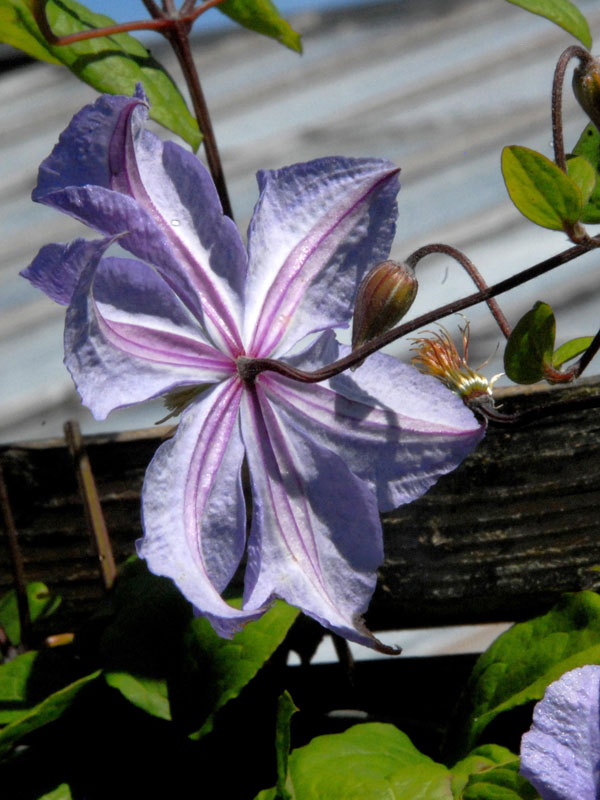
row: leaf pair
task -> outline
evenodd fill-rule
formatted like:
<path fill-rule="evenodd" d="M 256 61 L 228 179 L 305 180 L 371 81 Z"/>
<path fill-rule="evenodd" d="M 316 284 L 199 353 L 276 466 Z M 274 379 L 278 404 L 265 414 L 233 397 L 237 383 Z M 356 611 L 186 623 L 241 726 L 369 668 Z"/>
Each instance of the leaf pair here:
<path fill-rule="evenodd" d="M 591 345 L 592 337 L 578 337 L 568 341 L 555 350 L 556 321 L 551 306 L 542 302 L 537 302 L 532 309 L 525 314 L 516 325 L 507 343 L 504 355 L 504 368 L 508 377 L 516 383 L 525 384 L 535 383 L 543 379 L 552 380 L 551 372 L 558 369 L 565 363 L 583 353 Z"/>
<path fill-rule="evenodd" d="M 99 91 L 114 94 L 132 95 L 138 82 L 142 83 L 151 105 L 150 116 L 197 149 L 202 139 L 196 120 L 190 113 L 180 92 L 162 65 L 154 59 L 148 50 L 132 36 L 124 33 L 90 39 L 63 46 L 49 45 L 33 16 L 33 0 L 0 0 L 0 41 L 22 50 L 34 58 L 56 64 L 64 64 L 79 78 Z M 300 37 L 281 16 L 270 0 L 226 0 L 218 7 L 221 11 L 242 26 L 271 37 L 297 52 L 301 51 Z M 57 36 L 64 36 L 86 30 L 105 27 L 116 24 L 111 18 L 93 12 L 75 0 L 50 0 L 46 5 L 46 15 L 51 28 Z"/>

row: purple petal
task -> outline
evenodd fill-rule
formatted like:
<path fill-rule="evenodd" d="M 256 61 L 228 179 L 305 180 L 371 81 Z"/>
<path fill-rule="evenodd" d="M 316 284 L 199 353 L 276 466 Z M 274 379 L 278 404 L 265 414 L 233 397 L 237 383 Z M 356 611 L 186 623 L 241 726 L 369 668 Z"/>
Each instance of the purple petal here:
<path fill-rule="evenodd" d="M 145 538 L 138 543 L 138 551 L 154 574 L 170 577 L 201 614 L 207 616 L 220 635 L 229 637 L 249 620 L 259 617 L 265 611 L 264 607 L 245 612 L 230 607 L 220 596 L 238 566 L 244 549 L 246 517 L 241 481 L 241 468 L 244 452 L 239 430 L 238 415 L 242 385 L 237 377 L 208 391 L 183 414 L 175 437 L 161 446 L 155 455 L 147 471 L 142 494 Z"/>
<path fill-rule="evenodd" d="M 352 304 L 359 284 L 365 272 L 388 255 L 394 235 L 397 210 L 395 200 L 399 187 L 396 168 L 389 162 L 375 159 L 352 159 L 335 157 L 299 164 L 275 171 L 259 173 L 260 197 L 249 228 L 249 257 L 246 316 L 244 321 L 246 340 L 251 342 L 248 352 L 255 357 L 281 354 L 310 332 L 327 328 L 347 325 L 352 315 Z"/>
<path fill-rule="evenodd" d="M 277 405 L 290 423 L 341 457 L 353 473 L 365 481 L 377 495 L 380 511 L 389 511 L 424 494 L 440 476 L 456 468 L 482 438 L 484 429 L 461 400 L 439 382 L 386 355 L 377 354 L 368 358 L 362 366 L 351 375 L 346 373 L 319 384 L 303 384 L 272 373 L 263 373 L 259 380 L 271 402 Z M 335 361 L 341 355 L 332 333 L 326 333 L 304 355 L 289 360 L 310 368 L 318 363 Z"/>
<path fill-rule="evenodd" d="M 93 185 L 110 188 L 111 180 L 110 147 L 114 132 L 125 114 L 137 108 L 138 124 L 145 115 L 144 101 L 138 97 L 112 96 L 104 95 L 99 97 L 93 105 L 86 106 L 76 114 L 60 137 L 50 156 L 43 161 L 39 169 L 37 185 L 33 191 L 32 197 L 34 201 L 42 201 L 45 195 L 70 186 Z"/>
<path fill-rule="evenodd" d="M 43 247 L 30 265 L 19 273 L 56 302 L 62 305 L 68 305 L 71 301 L 72 295 L 84 269 L 89 265 L 96 266 L 107 248 L 115 241 L 116 237 L 90 241 L 79 238 L 70 243 L 62 243 L 50 244 Z"/>
<path fill-rule="evenodd" d="M 383 558 L 381 526 L 374 497 L 365 484 L 354 476 L 337 456 L 282 423 L 257 386 L 256 390 L 246 391 L 242 403 L 242 428 L 250 471 L 253 495 L 253 515 L 246 574 L 244 609 L 251 610 L 279 597 L 296 606 L 336 633 L 365 645 L 390 652 L 369 633 L 362 620 L 376 583 L 376 571 Z"/>
<path fill-rule="evenodd" d="M 521 738 L 521 774 L 531 782 L 544 800 L 598 800 L 600 787 L 600 666 L 588 665 L 566 673 L 557 681 L 549 685 L 543 699 L 535 706 L 532 729 Z"/>
<path fill-rule="evenodd" d="M 177 387 L 215 382 L 231 375 L 234 370 L 234 362 L 205 342 L 198 326 L 194 324 L 164 281 L 147 266 L 129 259 L 106 258 L 98 265 L 92 262 L 84 269 L 67 312 L 65 328 L 65 361 L 84 403 L 98 419 L 103 419 L 113 409 L 149 399 Z"/>
<path fill-rule="evenodd" d="M 223 216 L 217 193 L 209 175 L 197 158 L 173 143 L 164 143 L 142 128 L 147 111 L 138 98 L 106 97 L 79 113 L 62 136 L 56 148 L 42 166 L 34 199 L 68 213 L 104 233 L 127 233 L 119 243 L 137 257 L 154 264 L 219 344 L 233 355 L 239 355 L 243 350 L 239 334 L 242 290 L 245 278 L 246 256 L 241 237 L 231 220 Z"/>

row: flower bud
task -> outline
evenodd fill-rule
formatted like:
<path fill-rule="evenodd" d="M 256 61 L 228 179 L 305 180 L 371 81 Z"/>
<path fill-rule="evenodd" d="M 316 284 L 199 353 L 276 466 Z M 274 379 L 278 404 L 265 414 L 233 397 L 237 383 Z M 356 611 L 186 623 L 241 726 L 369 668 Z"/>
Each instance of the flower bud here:
<path fill-rule="evenodd" d="M 573 77 L 573 91 L 580 105 L 593 123 L 600 131 L 600 59 L 590 56 L 589 61 L 576 67 Z"/>
<path fill-rule="evenodd" d="M 413 268 L 406 264 L 388 260 L 377 265 L 365 277 L 359 287 L 355 304 L 352 338 L 352 350 L 395 326 L 408 311 L 416 296 L 418 285 Z"/>

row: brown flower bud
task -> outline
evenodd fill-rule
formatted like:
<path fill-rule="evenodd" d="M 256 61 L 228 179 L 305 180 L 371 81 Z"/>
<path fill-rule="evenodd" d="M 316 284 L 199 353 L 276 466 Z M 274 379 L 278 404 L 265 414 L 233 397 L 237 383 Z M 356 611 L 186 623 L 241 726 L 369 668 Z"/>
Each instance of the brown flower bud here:
<path fill-rule="evenodd" d="M 352 350 L 395 326 L 408 311 L 416 296 L 418 285 L 413 268 L 406 264 L 388 260 L 377 265 L 365 277 L 359 287 L 355 304 L 352 338 Z"/>
<path fill-rule="evenodd" d="M 600 131 L 600 59 L 590 56 L 589 61 L 576 67 L 573 77 L 573 91 L 580 105 L 593 123 Z"/>

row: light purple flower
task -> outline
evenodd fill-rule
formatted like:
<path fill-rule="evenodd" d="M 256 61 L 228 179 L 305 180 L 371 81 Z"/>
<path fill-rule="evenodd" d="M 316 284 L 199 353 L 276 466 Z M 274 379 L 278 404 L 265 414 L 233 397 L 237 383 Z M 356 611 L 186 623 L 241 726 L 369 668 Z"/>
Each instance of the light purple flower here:
<path fill-rule="evenodd" d="M 600 795 L 600 666 L 588 665 L 566 673 L 558 680 L 547 687 L 544 697 L 535 707 L 532 728 L 521 738 L 521 774 L 531 782 L 544 800 L 596 800 Z"/>
<path fill-rule="evenodd" d="M 264 612 L 274 597 L 281 597 L 347 638 L 379 648 L 362 622 L 383 556 L 379 509 L 388 510 L 422 495 L 441 475 L 455 468 L 480 440 L 484 430 L 463 403 L 439 383 L 384 355 L 373 356 L 354 373 L 309 386 L 266 371 L 249 384 L 239 376 L 236 361 L 240 356 L 281 358 L 306 369 L 336 360 L 341 350 L 331 329 L 349 324 L 355 292 L 366 270 L 387 257 L 395 231 L 398 170 L 385 160 L 332 157 L 258 174 L 260 196 L 249 229 L 247 254 L 235 225 L 223 215 L 211 178 L 194 155 L 145 131 L 146 104 L 140 94 L 134 98 L 105 96 L 76 115 L 40 171 L 34 199 L 70 214 L 100 232 L 106 238 L 45 246 L 23 274 L 56 301 L 67 304 L 64 358 L 84 402 L 99 420 L 115 409 L 184 388 L 192 389 L 175 437 L 161 445 L 148 469 L 143 490 L 144 538 L 138 550 L 154 573 L 169 576 L 223 637 Z M 220 596 L 247 552 L 243 609 L 232 608 Z M 252 521 L 248 542 L 241 471 L 245 458 L 251 475 Z M 134 258 L 104 255 L 116 239 Z M 315 331 L 321 335 L 300 353 L 296 344 Z"/>

